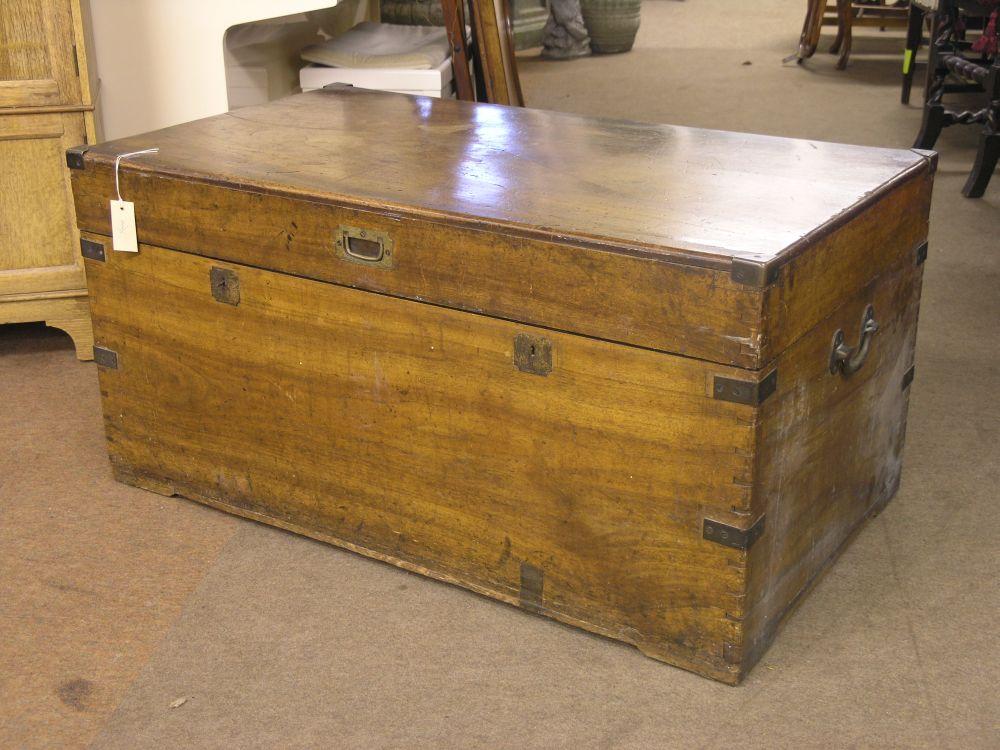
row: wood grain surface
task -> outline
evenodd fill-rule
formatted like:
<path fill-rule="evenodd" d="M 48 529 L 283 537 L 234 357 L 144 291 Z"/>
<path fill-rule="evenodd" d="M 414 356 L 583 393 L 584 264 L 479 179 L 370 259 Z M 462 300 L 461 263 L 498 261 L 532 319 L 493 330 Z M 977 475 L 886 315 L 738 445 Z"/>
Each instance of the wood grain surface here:
<path fill-rule="evenodd" d="M 186 497 L 339 545 L 637 646 L 651 656 L 731 684 L 741 680 L 773 639 L 779 625 L 870 514 L 884 506 L 898 485 L 934 160 L 928 153 L 877 150 L 579 118 L 534 111 L 341 90 L 299 97 L 90 149 L 73 175 L 77 211 L 88 238 L 107 245 L 106 261 L 86 261 L 98 345 L 117 353 L 117 366 L 100 369 L 106 428 L 115 476 L 140 487 Z M 114 253 L 107 236 L 113 155 L 153 145 L 162 151 L 130 161 L 123 168 L 122 194 L 136 203 L 140 253 Z M 862 313 L 870 304 L 880 326 L 861 368 L 849 376 L 830 370 L 835 331 L 856 347 Z M 764 533 L 744 550 L 706 537 L 705 522 Z M 383 244 L 389 254 L 369 264 L 344 252 L 345 231 Z M 738 404 L 719 397 L 718 378 L 732 379 L 757 396 Z M 762 275 L 739 276 L 748 259 Z"/>
<path fill-rule="evenodd" d="M 857 160 L 815 190 L 783 170 L 784 154 L 801 150 L 796 141 L 604 121 L 534 111 L 523 115 L 487 105 L 422 105 L 419 98 L 330 90 L 319 96 L 292 97 L 259 110 L 206 120 L 87 150 L 85 168 L 72 174 L 80 227 L 109 234 L 108 201 L 115 193 L 112 155 L 157 144 L 162 151 L 122 162 L 121 192 L 135 203 L 139 239 L 147 243 L 439 305 L 753 369 L 765 369 L 775 356 L 903 253 L 911 252 L 925 236 L 933 161 L 922 154 L 805 143 L 817 170 L 824 158 Z M 631 243 L 612 226 L 622 215 L 647 211 L 665 227 L 697 221 L 708 227 L 742 221 L 740 237 L 769 236 L 783 266 L 772 279 L 750 284 L 733 276 L 733 260 L 745 260 L 736 245 L 710 250 L 670 241 L 665 228 L 658 245 Z M 395 250 L 391 268 L 343 262 L 333 243 L 344 225 L 390 236 Z M 773 202 L 753 219 L 713 181 L 748 179 L 710 165 L 743 163 L 751 153 L 755 168 L 745 200 Z M 384 134 L 394 144 L 380 151 L 367 170 L 354 159 L 368 147 L 352 145 L 360 133 L 380 128 L 373 114 L 384 115 L 378 123 L 410 122 L 409 136 Z M 564 118 L 565 142 L 578 142 L 571 168 L 552 171 L 552 185 L 543 185 L 540 154 L 560 151 L 549 139 L 558 118 Z M 641 156 L 676 183 L 678 197 L 652 204 L 655 191 L 634 192 L 635 185 L 659 185 L 631 161 Z M 507 149 L 498 147 L 494 130 L 483 125 L 491 112 L 517 126 Z M 788 210 L 787 205 L 816 207 L 835 191 L 843 201 L 816 214 Z M 486 186 L 484 163 L 495 161 L 505 181 Z M 584 170 L 608 170 L 600 188 L 583 178 Z M 804 223 L 785 239 L 775 224 L 801 219 Z M 793 184 L 800 197 L 780 196 L 772 187 Z M 547 203 L 563 217 L 528 215 Z M 453 207 L 449 213 L 425 208 L 431 198 Z M 853 198 L 845 184 L 860 188 L 865 177 L 873 181 Z M 378 183 L 396 196 L 375 192 L 373 176 L 382 170 Z M 454 154 L 454 142 L 465 138 L 468 148 Z M 509 208 L 504 223 L 489 217 Z M 573 233 L 555 229 L 578 221 Z M 561 203 L 571 193 L 580 203 Z M 567 189 L 552 192 L 561 180 Z"/>
<path fill-rule="evenodd" d="M 4 196 L 0 206 L 0 294 L 24 292 L 28 290 L 14 282 L 8 272 L 36 268 L 41 274 L 53 267 L 71 267 L 74 288 L 84 287 L 84 275 L 80 261 L 69 174 L 63 156 L 66 149 L 84 139 L 85 127 L 83 113 L 23 114 L 4 114 L 0 111 L 0 192 Z M 54 289 L 50 286 L 43 287 L 46 292 Z"/>
<path fill-rule="evenodd" d="M 672 264 L 553 241 L 508 235 L 436 220 L 405 219 L 397 215 L 216 186 L 184 179 L 129 172 L 121 179 L 122 195 L 134 202 L 140 241 L 286 273 L 523 322 L 730 364 L 753 366 L 757 362 L 761 291 L 734 282 L 727 271 Z M 112 169 L 88 164 L 85 170 L 73 170 L 74 192 L 80 227 L 110 234 L 108 199 L 115 193 Z M 390 269 L 343 261 L 333 244 L 339 227 L 347 225 L 387 234 L 394 242 L 394 266 Z"/>
<path fill-rule="evenodd" d="M 92 341 L 78 231 L 65 155 L 67 148 L 96 141 L 93 99 L 94 68 L 88 64 L 85 42 L 90 28 L 79 0 L 4 0 L 0 5 L 0 243 L 0 323 L 43 321 L 72 335 L 79 359 L 92 358 Z"/>
<path fill-rule="evenodd" d="M 84 138 L 87 114 L 82 112 L 25 114 L 0 114 L 0 229 L 0 323 L 43 321 L 70 334 L 80 359 L 92 359 L 92 337 L 86 296 L 86 283 L 73 210 L 69 172 L 65 167 L 63 154 L 66 148 Z"/>
<path fill-rule="evenodd" d="M 261 192 L 299 196 L 316 201 L 381 209 L 409 217 L 460 219 L 480 227 L 528 230 L 551 239 L 570 238 L 620 250 L 728 269 L 734 257 L 767 263 L 837 217 L 884 195 L 887 184 L 909 172 L 926 170 L 927 157 L 910 151 L 882 149 L 576 116 L 544 111 L 359 90 L 348 87 L 309 93 L 97 146 L 87 152 L 88 161 L 108 163 L 118 154 L 156 146 L 161 152 L 123 164 L 123 171 L 157 173 Z"/>
<path fill-rule="evenodd" d="M 213 299 L 209 275 L 216 261 L 145 245 L 138 255 L 109 253 L 107 262 L 87 261 L 98 344 L 118 352 L 119 368 L 100 371 L 107 432 L 115 474 L 124 481 L 168 494 L 176 493 L 334 543 L 630 643 L 657 658 L 732 683 L 741 679 L 765 649 L 781 620 L 864 518 L 895 493 L 907 402 L 902 378 L 912 362 L 921 266 L 904 258 L 778 358 L 779 390 L 759 408 L 712 399 L 714 376 L 747 378 L 737 369 L 530 327 L 231 264 L 222 265 L 239 279 L 238 305 Z M 829 372 L 830 340 L 839 326 L 854 340 L 860 310 L 872 302 L 881 325 L 869 361 L 850 379 Z M 749 554 L 702 538 L 705 517 L 745 529 L 763 514 L 768 530 Z M 552 372 L 543 376 L 517 370 L 512 345 L 518 334 L 543 338 L 553 345 Z M 539 601 L 524 599 L 522 565 L 541 572 Z"/>
<path fill-rule="evenodd" d="M 137 256 L 111 252 L 106 263 L 87 260 L 97 344 L 118 352 L 118 370 L 102 369 L 100 377 L 111 460 L 123 481 L 204 500 L 518 603 L 522 562 L 542 571 L 544 613 L 629 642 L 674 663 L 730 680 L 734 668 L 722 661 L 722 643 L 736 638 L 724 607 L 742 585 L 739 554 L 700 537 L 704 514 L 739 523 L 732 511 L 747 490 L 733 480 L 750 472 L 753 408 L 711 398 L 712 376 L 743 377 L 737 370 L 229 264 L 239 278 L 239 305 L 217 303 L 210 290 L 211 260 L 144 245 Z M 518 333 L 551 341 L 553 368 L 545 377 L 517 370 L 512 347 Z"/>
<path fill-rule="evenodd" d="M 511 106 L 524 107 L 524 99 L 518 75 L 511 21 L 511 10 L 507 0 L 471 0 L 469 7 L 474 40 L 477 47 L 475 58 L 483 84 L 485 96 L 481 101 Z"/>
<path fill-rule="evenodd" d="M 86 288 L 59 292 L 41 293 L 35 292 L 23 295 L 9 295 L 0 297 L 0 323 L 44 322 L 47 326 L 62 330 L 71 337 L 78 360 L 93 360 L 93 338 L 89 307 L 86 297 Z"/>
<path fill-rule="evenodd" d="M 4 0 L 0 13 L 0 108 L 41 106 L 54 107 L 81 103 L 81 81 L 77 71 L 74 55 L 78 19 L 74 17 L 76 3 L 72 0 Z"/>
<path fill-rule="evenodd" d="M 923 266 L 911 256 L 903 256 L 778 357 L 778 390 L 760 408 L 755 439 L 756 451 L 751 516 L 766 516 L 767 532 L 749 553 L 743 653 L 738 660 L 751 666 L 766 648 L 787 613 L 830 564 L 867 517 L 879 511 L 896 493 L 900 478 L 909 393 L 907 371 L 913 366 Z M 848 377 L 831 373 L 828 366 L 834 332 L 843 329 L 848 345 L 858 345 L 861 316 L 866 306 L 872 304 L 879 327 L 861 370 Z"/>
<path fill-rule="evenodd" d="M 921 246 L 926 247 L 934 170 L 930 170 L 897 185 L 896 189 L 876 204 L 832 232 L 816 231 L 802 250 L 786 264 L 776 282 L 763 291 L 760 362 L 769 362 L 815 326 L 830 317 L 845 301 L 862 292 L 894 266 L 914 266 Z"/>

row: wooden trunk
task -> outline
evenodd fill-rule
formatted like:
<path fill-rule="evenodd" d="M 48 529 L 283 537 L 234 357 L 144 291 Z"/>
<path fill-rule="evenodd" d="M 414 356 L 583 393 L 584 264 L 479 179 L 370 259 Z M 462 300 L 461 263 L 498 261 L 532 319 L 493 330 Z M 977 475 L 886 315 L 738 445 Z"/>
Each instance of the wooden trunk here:
<path fill-rule="evenodd" d="M 70 153 L 95 329 L 109 451 L 117 478 L 299 532 L 632 644 L 656 658 L 725 682 L 738 683 L 764 651 L 785 616 L 865 520 L 887 502 L 898 486 L 934 165 L 932 155 L 614 121 L 343 88 L 313 93 Z M 160 153 L 122 160 L 121 195 L 135 204 L 140 251 L 114 252 L 108 218 L 116 155 L 153 147 Z M 866 312 L 879 327 L 861 334 Z"/>

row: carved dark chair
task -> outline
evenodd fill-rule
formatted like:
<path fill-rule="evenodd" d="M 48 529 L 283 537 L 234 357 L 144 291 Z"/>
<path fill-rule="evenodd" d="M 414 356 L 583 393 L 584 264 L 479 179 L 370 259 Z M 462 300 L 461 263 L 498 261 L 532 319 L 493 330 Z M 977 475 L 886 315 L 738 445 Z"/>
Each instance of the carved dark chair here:
<path fill-rule="evenodd" d="M 965 197 L 977 198 L 983 195 L 1000 158 L 1000 55 L 996 52 L 1000 44 L 997 17 L 1000 12 L 1000 0 L 940 0 L 933 18 L 932 41 L 929 48 L 927 84 L 921 129 L 914 144 L 916 148 L 932 149 L 942 130 L 953 125 L 982 124 L 983 128 L 975 163 L 963 190 Z M 981 109 L 959 111 L 948 108 L 941 102 L 946 94 L 971 92 L 985 95 Z M 987 19 L 981 37 L 973 42 L 965 38 L 966 20 L 969 16 Z"/>
<path fill-rule="evenodd" d="M 939 0 L 911 0 L 908 23 L 906 46 L 904 54 L 901 102 L 909 105 L 913 80 L 915 76 L 916 62 L 916 57 L 925 40 L 930 41 L 929 33 L 933 31 L 933 18 L 939 4 Z M 961 34 L 971 31 L 982 31 L 987 19 L 982 16 L 971 16 L 965 15 L 963 19 L 964 29 L 961 30 Z M 929 24 L 930 30 L 925 36 L 925 28 Z"/>

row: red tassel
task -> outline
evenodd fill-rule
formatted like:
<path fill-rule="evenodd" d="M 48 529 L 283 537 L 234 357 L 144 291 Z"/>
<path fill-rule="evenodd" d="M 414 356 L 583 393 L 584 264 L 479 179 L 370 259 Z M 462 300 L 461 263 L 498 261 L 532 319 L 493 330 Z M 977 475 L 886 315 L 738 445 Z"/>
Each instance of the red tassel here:
<path fill-rule="evenodd" d="M 988 58 L 994 58 L 997 54 L 998 48 L 997 20 L 1000 9 L 994 9 L 981 37 L 972 45 L 971 50 Z"/>

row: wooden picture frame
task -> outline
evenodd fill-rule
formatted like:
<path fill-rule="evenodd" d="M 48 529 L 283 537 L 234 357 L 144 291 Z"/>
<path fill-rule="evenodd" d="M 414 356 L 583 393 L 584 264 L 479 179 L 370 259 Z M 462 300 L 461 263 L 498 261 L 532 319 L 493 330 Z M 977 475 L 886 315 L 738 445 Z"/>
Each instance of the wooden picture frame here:
<path fill-rule="evenodd" d="M 510 8 L 507 0 L 469 0 L 475 48 L 475 58 L 477 70 L 477 81 L 480 85 L 479 100 L 497 104 L 524 107 L 524 101 L 517 71 L 513 36 L 510 17 Z"/>
<path fill-rule="evenodd" d="M 450 45 L 454 74 L 455 89 L 457 98 L 464 101 L 476 101 L 476 92 L 470 72 L 470 50 L 467 42 L 464 6 L 464 0 L 441 0 L 444 19 Z"/>

